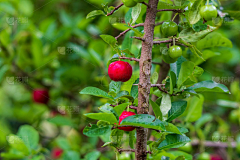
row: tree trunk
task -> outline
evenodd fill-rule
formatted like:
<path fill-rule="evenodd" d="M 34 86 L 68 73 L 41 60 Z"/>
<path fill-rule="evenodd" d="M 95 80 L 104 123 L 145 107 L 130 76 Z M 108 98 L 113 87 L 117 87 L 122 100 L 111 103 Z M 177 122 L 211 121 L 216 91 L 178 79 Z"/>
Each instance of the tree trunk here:
<path fill-rule="evenodd" d="M 145 34 L 144 37 L 145 41 L 142 44 L 142 49 L 141 56 L 139 64 L 140 72 L 139 84 L 138 89 L 138 106 L 137 113 L 140 114 L 148 114 L 149 106 L 149 97 L 151 85 L 150 80 L 151 73 L 152 53 L 153 39 L 155 23 L 156 13 L 157 15 L 157 10 L 158 0 L 149 0 L 149 5 L 146 12 L 146 17 L 144 25 L 144 30 Z M 137 128 L 137 137 L 136 150 L 135 154 L 137 160 L 146 160 L 147 156 L 147 135 L 148 129 L 144 128 Z"/>

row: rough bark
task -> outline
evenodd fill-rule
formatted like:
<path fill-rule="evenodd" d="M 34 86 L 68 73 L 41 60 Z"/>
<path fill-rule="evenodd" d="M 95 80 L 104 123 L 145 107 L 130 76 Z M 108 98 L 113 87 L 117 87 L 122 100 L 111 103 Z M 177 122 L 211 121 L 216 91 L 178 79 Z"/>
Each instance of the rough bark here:
<path fill-rule="evenodd" d="M 150 80 L 151 73 L 152 53 L 153 39 L 155 23 L 156 13 L 157 15 L 157 10 L 158 0 L 149 0 L 148 7 L 146 13 L 146 18 L 144 24 L 144 30 L 145 34 L 144 37 L 145 41 L 142 44 L 142 49 L 141 56 L 139 64 L 140 72 L 139 84 L 138 89 L 138 106 L 137 113 L 140 114 L 148 114 L 149 106 L 149 97 L 151 85 Z M 147 156 L 147 134 L 148 130 L 145 128 L 137 128 L 137 136 L 136 149 L 135 156 L 137 160 L 146 160 Z"/>

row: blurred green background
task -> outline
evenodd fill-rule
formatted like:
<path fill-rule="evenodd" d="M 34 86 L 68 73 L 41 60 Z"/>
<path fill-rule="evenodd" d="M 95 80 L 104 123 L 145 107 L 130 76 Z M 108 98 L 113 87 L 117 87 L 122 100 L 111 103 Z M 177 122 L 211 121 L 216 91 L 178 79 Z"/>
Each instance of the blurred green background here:
<path fill-rule="evenodd" d="M 63 159 L 106 160 L 115 159 L 115 154 L 113 149 L 101 146 L 108 141 L 108 135 L 90 138 L 83 135 L 82 131 L 85 126 L 96 121 L 88 119 L 82 115 L 85 113 L 98 111 L 98 107 L 106 100 L 84 95 L 80 95 L 79 91 L 87 86 L 94 86 L 107 91 L 110 80 L 107 74 L 107 63 L 115 53 L 98 35 L 105 34 L 116 36 L 126 28 L 117 23 L 124 23 L 124 18 L 129 9 L 124 6 L 111 17 L 100 16 L 94 19 L 86 19 L 86 15 L 93 10 L 102 10 L 102 4 L 116 6 L 122 1 L 104 0 L 22 0 L 0 0 L 0 7 L 0 123 L 0 146 L 2 155 L 0 159 L 53 159 L 54 148 L 64 150 L 62 155 L 57 159 Z M 233 48 L 220 47 L 212 49 L 214 56 L 200 65 L 205 71 L 199 80 L 212 80 L 226 85 L 231 91 L 232 95 L 209 93 L 204 95 L 203 115 L 208 118 L 206 122 L 199 122 L 203 132 L 199 133 L 194 129 L 194 123 L 185 124 L 190 128 L 189 137 L 201 139 L 201 134 L 205 134 L 204 139 L 211 141 L 215 141 L 214 137 L 218 136 L 218 141 L 229 142 L 221 137 L 230 137 L 235 142 L 240 142 L 240 136 L 238 139 L 240 116 L 240 92 L 239 88 L 240 68 L 240 21 L 236 19 L 232 21 L 224 22 L 222 26 L 217 32 L 230 39 L 233 44 Z M 30 124 L 39 134 L 39 143 L 27 158 L 22 157 L 16 150 L 16 146 L 7 141 L 10 134 L 19 134 L 19 128 Z M 48 105 L 34 103 L 32 99 L 32 91 L 37 88 L 44 88 L 50 91 L 50 99 Z M 235 0 L 221 1 L 222 9 L 229 10 L 240 10 L 240 1 Z M 237 159 L 240 153 L 240 145 L 236 147 L 224 150 L 224 154 Z M 134 40 L 131 50 L 134 54 L 138 55 L 141 43 Z M 171 12 L 158 14 L 158 21 L 166 20 L 171 17 Z M 154 61 L 162 62 L 159 48 L 154 48 Z M 211 148 L 204 148 L 207 153 L 219 153 Z M 128 39 L 120 38 L 119 44 L 129 43 Z M 128 153 L 119 158 L 125 160 L 131 159 Z M 155 37 L 160 37 L 159 26 L 155 30 Z M 130 62 L 137 73 L 137 63 Z M 197 145 L 192 155 L 196 154 L 199 149 Z M 160 67 L 154 66 L 152 71 L 158 71 Z"/>

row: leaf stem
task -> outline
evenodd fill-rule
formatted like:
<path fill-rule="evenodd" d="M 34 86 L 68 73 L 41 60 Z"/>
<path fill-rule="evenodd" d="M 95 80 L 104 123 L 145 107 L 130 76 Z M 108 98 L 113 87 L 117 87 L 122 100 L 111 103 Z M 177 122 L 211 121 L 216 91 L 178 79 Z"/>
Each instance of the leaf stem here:
<path fill-rule="evenodd" d="M 173 18 L 172 21 L 174 21 L 174 20 L 178 14 L 179 13 L 176 13 Z"/>

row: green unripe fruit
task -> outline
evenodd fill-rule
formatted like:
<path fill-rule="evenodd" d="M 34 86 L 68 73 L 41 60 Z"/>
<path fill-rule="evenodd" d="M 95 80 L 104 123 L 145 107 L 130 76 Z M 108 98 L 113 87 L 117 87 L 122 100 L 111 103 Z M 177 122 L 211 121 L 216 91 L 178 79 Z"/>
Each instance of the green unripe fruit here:
<path fill-rule="evenodd" d="M 164 52 L 163 50 L 162 54 L 162 58 L 164 62 L 169 63 L 173 63 L 177 61 L 177 58 L 172 58 L 169 56 L 169 52 L 167 51 Z"/>
<path fill-rule="evenodd" d="M 192 147 L 191 143 L 187 143 L 183 146 L 178 148 L 180 151 L 185 151 L 183 152 L 191 153 L 192 151 Z"/>
<path fill-rule="evenodd" d="M 125 6 L 130 8 L 135 6 L 137 3 L 133 0 L 122 0 L 122 1 Z"/>
<path fill-rule="evenodd" d="M 212 5 L 206 5 L 202 7 L 201 6 L 200 13 L 201 17 L 208 21 L 209 20 L 213 20 L 211 19 L 216 18 L 218 13 L 216 7 Z"/>
<path fill-rule="evenodd" d="M 211 157 L 210 156 L 208 153 L 204 152 L 205 153 L 202 153 L 198 156 L 197 160 L 210 160 Z"/>
<path fill-rule="evenodd" d="M 171 46 L 169 49 L 169 56 L 174 59 L 175 59 L 181 56 L 182 54 L 182 50 L 180 46 L 174 45 L 176 46 Z"/>
<path fill-rule="evenodd" d="M 138 3 L 144 2 L 144 0 L 133 0 Z"/>
<path fill-rule="evenodd" d="M 238 110 L 234 110 L 232 111 L 231 111 L 229 116 L 230 122 L 235 123 L 237 123 L 239 119 L 240 115 L 239 116 L 239 111 Z"/>
<path fill-rule="evenodd" d="M 169 21 L 167 21 L 163 23 L 161 27 L 161 33 L 166 37 L 168 37 L 176 35 L 178 31 L 178 26 L 175 22 Z"/>

